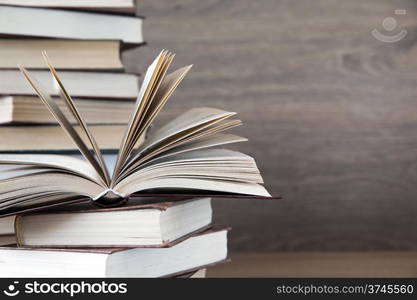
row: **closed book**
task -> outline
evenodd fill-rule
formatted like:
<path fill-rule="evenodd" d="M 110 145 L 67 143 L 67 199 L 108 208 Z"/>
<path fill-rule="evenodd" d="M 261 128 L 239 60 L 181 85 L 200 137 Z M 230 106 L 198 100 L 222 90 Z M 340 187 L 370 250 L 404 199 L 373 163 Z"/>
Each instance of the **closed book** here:
<path fill-rule="evenodd" d="M 227 229 L 208 230 L 203 233 L 194 235 L 187 239 L 164 248 L 121 248 L 99 249 L 52 249 L 5 247 L 0 247 L 0 258 L 1 264 L 0 277 L 160 277 L 177 275 L 197 270 L 227 260 Z"/>
<path fill-rule="evenodd" d="M 40 99 L 34 96 L 19 96 L 6 96 L 0 97 L 0 124 L 15 123 L 51 124 L 59 125 L 56 120 L 44 106 L 40 105 Z M 131 110 L 134 108 L 134 102 L 129 100 L 119 99 L 100 99 L 83 98 L 79 99 L 74 99 L 77 107 L 83 111 L 83 116 L 88 124 L 108 124 L 122 124 L 126 125 L 129 119 Z M 57 98 L 55 101 L 71 123 L 76 123 L 75 119 L 62 99 Z"/>
<path fill-rule="evenodd" d="M 136 0 L 0 0 L 1 5 L 28 6 L 32 7 L 53 8 L 81 9 L 95 11 L 107 11 L 112 12 L 133 13 L 135 12 Z"/>
<path fill-rule="evenodd" d="M 90 208 L 86 205 L 77 205 L 51 212 L 20 215 L 16 217 L 16 233 L 18 245 L 32 247 L 70 247 L 74 248 L 87 247 L 93 248 L 102 247 L 164 247 L 195 232 L 208 228 L 212 222 L 212 211 L 210 198 L 198 198 L 181 201 L 171 202 L 159 202 L 155 199 L 139 200 L 131 199 L 127 205 L 121 207 L 102 209 Z M 135 204 L 139 201 L 143 204 Z"/>
<path fill-rule="evenodd" d="M 46 51 L 53 62 L 57 69 L 66 70 L 124 70 L 119 53 L 123 50 L 121 41 L 114 40 L 110 41 L 78 40 L 52 39 L 39 39 L 35 38 L 29 39 L 25 38 L 15 39 L 10 38 L 8 39 L 0 39 L 0 69 L 17 69 L 19 64 L 29 69 L 46 69 L 47 67 L 44 62 L 41 55 L 42 51 Z"/>
<path fill-rule="evenodd" d="M 58 9 L 52 9 L 9 6 L 0 6 L 0 34 L 7 36 L 26 36 L 52 38 L 67 39 L 96 40 L 119 40 L 125 43 L 139 44 L 143 43 L 142 28 L 142 19 L 137 17 L 74 11 Z"/>
<path fill-rule="evenodd" d="M 103 72 L 83 72 L 61 71 L 62 79 L 65 83 L 73 97 L 96 98 L 110 98 L 135 99 L 139 91 L 138 75 L 132 74 Z M 33 89 L 27 83 L 19 70 L 0 70 L 0 94 L 7 95 L 36 95 Z M 44 87 L 46 92 L 50 95 L 59 96 L 59 88 L 54 84 L 49 71 L 33 71 L 34 78 Z"/>
<path fill-rule="evenodd" d="M 0 127 L 0 140 L 8 142 L 6 143 L 0 143 L 0 152 L 15 153 L 70 153 L 79 152 L 75 144 L 64 134 L 59 126 L 49 125 L 43 125 L 29 126 L 25 125 L 17 126 L 5 125 Z M 89 128 L 94 134 L 97 141 L 103 151 L 107 153 L 117 151 L 120 145 L 126 126 L 122 125 L 90 125 Z M 80 126 L 74 126 L 77 132 L 81 131 Z"/>

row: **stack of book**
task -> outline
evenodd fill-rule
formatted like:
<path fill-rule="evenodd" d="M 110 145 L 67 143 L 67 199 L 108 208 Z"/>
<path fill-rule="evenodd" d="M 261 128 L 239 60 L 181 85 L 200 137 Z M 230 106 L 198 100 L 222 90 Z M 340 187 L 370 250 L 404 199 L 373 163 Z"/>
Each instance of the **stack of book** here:
<path fill-rule="evenodd" d="M 160 202 L 158 199 L 131 199 L 127 205 L 115 208 L 99 209 L 87 204 L 69 205 L 58 210 L 51 210 L 40 213 L 29 213 L 0 219 L 0 234 L 7 234 L 0 238 L 2 245 L 15 244 L 13 233 L 16 227 L 17 246 L 12 245 L 0 247 L 0 277 L 159 277 L 185 275 L 202 276 L 206 267 L 225 261 L 227 257 L 227 229 L 212 228 L 212 211 L 210 198 L 197 198 L 172 202 Z M 190 274 L 199 270 L 198 274 Z"/>
<path fill-rule="evenodd" d="M 53 96 L 59 98 L 59 90 L 50 77 L 49 71 L 41 56 L 44 50 L 60 74 L 69 92 L 74 98 L 101 147 L 105 150 L 113 150 L 119 147 L 124 129 L 138 93 L 138 75 L 125 73 L 120 54 L 126 49 L 143 45 L 142 28 L 142 19 L 135 16 L 135 0 L 0 0 L 0 140 L 9 142 L 0 144 L 0 152 L 69 152 L 77 150 L 71 141 L 64 135 L 53 117 L 40 103 L 35 93 L 25 81 L 19 70 L 19 65 L 31 70 L 37 81 Z M 72 122 L 76 121 L 70 115 L 62 100 L 57 102 Z"/>
<path fill-rule="evenodd" d="M 49 94 L 49 90 L 36 82 L 31 71 L 21 68 L 23 77 L 56 119 L 69 138 L 83 155 L 84 159 L 54 154 L 0 154 L 0 233 L 9 238 L 14 230 L 17 245 L 0 247 L 0 277 L 156 277 L 171 276 L 192 277 L 204 275 L 204 268 L 227 260 L 227 228 L 212 228 L 211 197 L 270 197 L 254 159 L 240 152 L 223 149 L 225 145 L 246 141 L 245 138 L 223 132 L 241 124 L 240 120 L 234 118 L 236 113 L 208 107 L 190 109 L 144 137 L 147 130 L 191 68 L 186 66 L 168 74 L 168 69 L 173 62 L 174 54 L 164 50 L 159 54 L 146 71 L 137 99 L 122 137 L 122 142 L 114 162 L 105 161 L 95 138 L 81 115 L 81 109 L 77 106 L 53 65 L 45 58 L 53 79 L 75 124 L 71 124 L 70 120 Z M 78 125 L 80 133 L 74 129 Z"/>

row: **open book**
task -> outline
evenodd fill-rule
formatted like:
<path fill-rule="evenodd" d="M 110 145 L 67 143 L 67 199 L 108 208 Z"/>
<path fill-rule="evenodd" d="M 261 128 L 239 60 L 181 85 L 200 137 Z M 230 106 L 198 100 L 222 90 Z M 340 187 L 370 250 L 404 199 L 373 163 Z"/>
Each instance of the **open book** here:
<path fill-rule="evenodd" d="M 160 128 L 149 133 L 144 142 L 138 143 L 146 131 L 192 66 L 186 66 L 167 75 L 167 71 L 175 56 L 167 51 L 162 51 L 147 69 L 138 97 L 120 147 L 111 175 L 96 141 L 58 75 L 44 52 L 44 56 L 61 95 L 82 132 L 76 131 L 59 107 L 38 82 L 22 66 L 21 71 L 30 85 L 83 155 L 85 160 L 65 156 L 34 154 L 4 154 L 0 156 L 0 215 L 19 212 L 36 207 L 43 207 L 57 204 L 68 203 L 87 198 L 104 204 L 119 203 L 133 193 L 163 193 L 167 191 L 177 193 L 185 191 L 203 194 L 213 193 L 251 195 L 265 197 L 271 196 L 262 185 L 263 180 L 253 158 L 239 152 L 218 148 L 218 146 L 245 141 L 246 139 L 223 132 L 241 124 L 241 120 L 233 119 L 235 113 L 207 107 L 191 109 Z"/>

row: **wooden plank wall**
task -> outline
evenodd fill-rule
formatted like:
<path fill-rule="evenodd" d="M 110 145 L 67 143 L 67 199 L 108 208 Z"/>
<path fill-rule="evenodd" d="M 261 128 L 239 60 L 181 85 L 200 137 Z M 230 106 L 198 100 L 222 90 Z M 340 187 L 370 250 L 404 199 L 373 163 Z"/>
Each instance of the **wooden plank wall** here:
<path fill-rule="evenodd" d="M 217 223 L 233 226 L 230 245 L 233 251 L 417 249 L 417 2 L 413 0 L 314 0 L 204 0 L 139 0 L 139 13 L 146 16 L 144 31 L 148 46 L 125 53 L 124 58 L 130 71 L 142 70 L 161 49 L 166 48 L 177 53 L 176 66 L 194 63 L 194 68 L 168 105 L 162 121 L 188 108 L 205 105 L 237 111 L 246 125 L 235 131 L 251 139 L 249 143 L 240 145 L 240 149 L 256 158 L 271 192 L 284 195 L 286 200 L 279 201 L 219 200 L 214 203 Z M 391 36 L 403 29 L 408 31 L 407 37 L 396 43 L 385 43 L 372 38 L 370 31 L 375 28 Z M 386 17 L 394 17 L 399 23 L 391 33 L 383 29 L 382 22 Z M 395 15 L 394 9 L 406 9 L 407 15 Z"/>

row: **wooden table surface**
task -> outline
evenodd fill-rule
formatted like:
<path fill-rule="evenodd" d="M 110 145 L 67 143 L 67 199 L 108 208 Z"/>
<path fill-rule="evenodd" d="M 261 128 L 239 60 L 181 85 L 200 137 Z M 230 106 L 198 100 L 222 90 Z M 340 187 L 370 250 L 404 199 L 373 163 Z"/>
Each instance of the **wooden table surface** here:
<path fill-rule="evenodd" d="M 417 277 L 417 252 L 299 252 L 295 253 L 274 253 L 252 254 L 232 254 L 230 263 L 219 265 L 208 270 L 207 277 Z"/>

